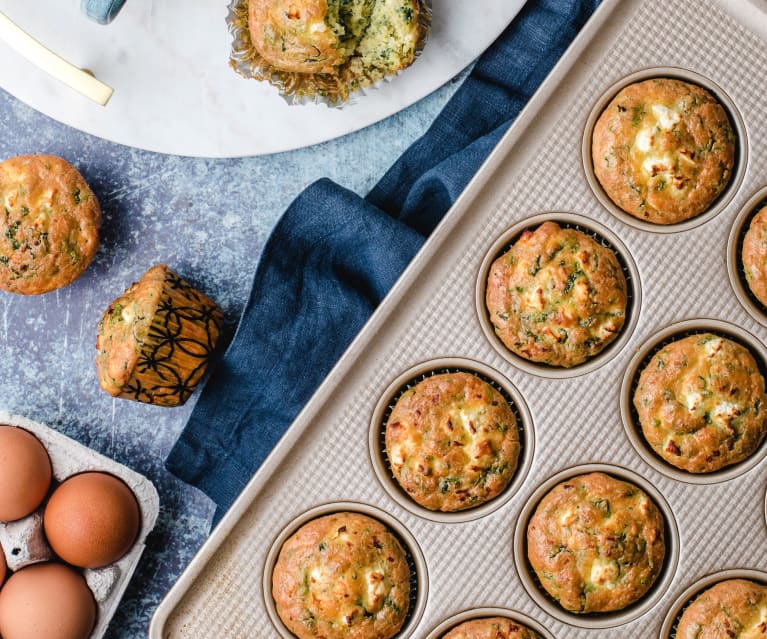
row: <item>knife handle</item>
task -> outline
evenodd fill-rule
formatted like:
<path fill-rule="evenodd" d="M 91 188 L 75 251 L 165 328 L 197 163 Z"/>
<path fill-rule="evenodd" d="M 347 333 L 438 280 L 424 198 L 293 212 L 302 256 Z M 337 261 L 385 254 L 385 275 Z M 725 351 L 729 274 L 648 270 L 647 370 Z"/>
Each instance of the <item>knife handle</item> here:
<path fill-rule="evenodd" d="M 81 0 L 81 10 L 90 19 L 101 24 L 108 24 L 114 19 L 122 7 L 125 0 Z"/>

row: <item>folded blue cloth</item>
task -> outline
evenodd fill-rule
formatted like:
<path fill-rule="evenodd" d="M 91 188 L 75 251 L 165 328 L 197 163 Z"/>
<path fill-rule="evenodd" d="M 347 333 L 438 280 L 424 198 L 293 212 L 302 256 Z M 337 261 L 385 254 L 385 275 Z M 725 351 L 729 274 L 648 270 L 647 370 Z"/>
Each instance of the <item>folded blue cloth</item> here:
<path fill-rule="evenodd" d="M 226 511 L 347 347 L 462 190 L 594 10 L 600 0 L 530 0 L 522 12 L 485 54 L 424 136 L 409 148 L 365 199 L 325 179 L 307 188 L 288 208 L 268 240 L 256 272 L 251 294 L 232 343 L 209 379 L 186 426 L 165 463 L 168 470 L 207 493 L 218 506 L 215 521 Z"/>

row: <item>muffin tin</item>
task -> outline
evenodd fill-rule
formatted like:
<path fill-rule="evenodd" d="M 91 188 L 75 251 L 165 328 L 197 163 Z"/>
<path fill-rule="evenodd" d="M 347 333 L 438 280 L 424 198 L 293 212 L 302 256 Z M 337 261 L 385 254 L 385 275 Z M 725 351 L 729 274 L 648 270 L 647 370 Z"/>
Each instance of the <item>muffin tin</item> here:
<path fill-rule="evenodd" d="M 139 505 L 141 517 L 139 534 L 131 549 L 119 560 L 102 568 L 80 570 L 93 594 L 97 605 L 96 625 L 88 639 L 99 639 L 104 636 L 142 554 L 147 536 L 154 526 L 159 512 L 159 496 L 151 482 L 141 475 L 44 425 L 14 414 L 0 411 L 0 424 L 15 426 L 30 432 L 42 443 L 51 461 L 54 488 L 69 477 L 85 471 L 98 471 L 110 474 L 122 480 L 132 491 Z M 56 559 L 45 538 L 43 527 L 44 502 L 37 510 L 22 519 L 11 522 L 0 522 L 0 542 L 10 571 L 16 571 L 33 564 Z"/>
<path fill-rule="evenodd" d="M 703 327 L 727 334 L 750 346 L 763 361 L 767 312 L 743 304 L 729 271 L 738 276 L 729 237 L 767 192 L 767 107 L 759 89 L 767 84 L 767 10 L 748 0 L 604 0 L 590 21 L 380 307 L 158 608 L 149 631 L 151 639 L 236 638 L 256 635 L 289 637 L 270 616 L 269 553 L 295 521 L 342 501 L 383 513 L 416 541 L 426 563 L 418 587 L 426 598 L 422 615 L 397 636 L 435 639 L 458 619 L 479 616 L 491 608 L 545 630 L 543 637 L 585 639 L 671 636 L 665 620 L 691 585 L 726 570 L 757 571 L 767 568 L 765 444 L 743 464 L 702 481 L 676 475 L 634 441 L 626 400 L 638 362 L 665 336 Z M 584 152 L 597 109 L 628 81 L 666 74 L 704 85 L 724 102 L 739 135 L 737 168 L 731 185 L 708 212 L 686 223 L 665 227 L 633 223 L 609 207 L 593 183 L 589 153 Z M 632 308 L 620 338 L 597 360 L 567 372 L 527 366 L 502 350 L 484 324 L 480 293 L 488 261 L 521 229 L 547 218 L 572 221 L 595 232 L 620 253 L 631 276 Z M 456 518 L 421 512 L 391 485 L 377 442 L 377 424 L 399 388 L 417 376 L 445 368 L 478 371 L 507 389 L 522 411 L 526 447 L 510 490 L 481 510 Z M 670 530 L 667 563 L 655 587 L 634 606 L 616 614 L 576 616 L 559 609 L 537 587 L 524 558 L 523 526 L 549 481 L 595 467 L 640 484 L 661 508 Z"/>

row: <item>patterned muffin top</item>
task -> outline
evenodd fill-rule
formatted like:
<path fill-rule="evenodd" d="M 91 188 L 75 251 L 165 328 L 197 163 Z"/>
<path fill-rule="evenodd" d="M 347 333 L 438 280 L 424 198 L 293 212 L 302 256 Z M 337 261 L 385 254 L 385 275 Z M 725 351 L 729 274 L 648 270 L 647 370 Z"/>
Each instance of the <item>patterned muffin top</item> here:
<path fill-rule="evenodd" d="M 404 490 L 419 504 L 431 510 L 456 511 L 479 505 L 498 495 L 508 484 L 516 469 L 520 446 L 517 422 L 511 407 L 501 394 L 488 383 L 469 372 L 436 374 L 419 382 L 399 397 L 386 424 L 386 449 L 392 473 Z"/>
<path fill-rule="evenodd" d="M 273 571 L 272 592 L 278 615 L 289 630 L 300 639 L 388 639 L 399 631 L 408 614 L 410 593 L 410 570 L 405 552 L 396 537 L 379 521 L 360 513 L 342 512 L 321 517 L 306 524 L 284 543 Z"/>
<path fill-rule="evenodd" d="M 665 555 L 664 526 L 662 515 L 651 499 L 638 487 L 602 473 L 593 473 L 575 477 L 557 485 L 542 499 L 527 527 L 528 559 L 544 589 L 567 610 L 577 613 L 605 612 L 619 610 L 635 602 L 647 592 L 660 573 Z"/>
<path fill-rule="evenodd" d="M 499 338 L 512 352 L 530 361 L 561 367 L 572 367 L 599 353 L 616 338 L 624 324 L 627 305 L 627 283 L 617 258 L 613 252 L 582 232 L 571 228 L 564 228 L 548 220 L 533 231 L 526 230 L 508 251 L 494 262 L 490 270 L 486 290 L 486 304 L 491 321 Z"/>
<path fill-rule="evenodd" d="M 724 109 L 708 91 L 696 85 L 670 78 L 656 78 L 629 85 L 619 92 L 600 116 L 594 128 L 592 143 L 592 157 L 595 174 L 608 196 L 617 206 L 637 218 L 658 224 L 673 224 L 693 217 L 705 211 L 724 189 L 730 180 L 734 164 L 735 146 L 735 133 Z"/>
<path fill-rule="evenodd" d="M 3 211 L 0 215 L 0 289 L 22 294 L 41 294 L 60 288 L 74 281 L 88 267 L 98 248 L 98 235 L 101 222 L 100 208 L 95 196 L 78 171 L 62 158 L 46 155 L 30 155 L 11 158 L 0 163 L 0 201 Z"/>
<path fill-rule="evenodd" d="M 676 634 L 676 639 L 754 639 L 767 637 L 767 586 L 742 579 L 732 579 L 717 583 L 703 592 L 685 609 L 679 622 Z"/>
<path fill-rule="evenodd" d="M 752 292 L 762 305 L 767 306 L 767 206 L 765 206 L 753 217 L 743 240 L 741 258 L 747 283 Z"/>
<path fill-rule="evenodd" d="M 504 617 L 488 617 L 469 620 L 455 627 L 441 637 L 444 639 L 539 639 L 539 635 L 535 632 L 511 619 Z"/>
<path fill-rule="evenodd" d="M 633 400 L 645 438 L 655 452 L 672 465 L 692 473 L 711 472 L 743 460 L 756 449 L 764 437 L 767 427 L 767 400 L 764 381 L 753 356 L 746 348 L 731 340 L 709 333 L 688 336 L 670 343 L 657 352 L 641 372 Z"/>

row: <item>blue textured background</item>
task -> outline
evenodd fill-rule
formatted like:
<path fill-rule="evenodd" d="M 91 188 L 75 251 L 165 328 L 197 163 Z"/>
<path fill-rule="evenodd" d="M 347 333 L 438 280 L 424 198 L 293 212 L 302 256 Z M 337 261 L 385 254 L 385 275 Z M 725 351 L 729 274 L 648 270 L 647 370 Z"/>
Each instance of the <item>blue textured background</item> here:
<path fill-rule="evenodd" d="M 164 262 L 217 301 L 223 308 L 230 334 L 247 299 L 253 273 L 265 240 L 283 210 L 308 183 L 327 176 L 359 194 L 365 194 L 406 147 L 422 134 L 458 85 L 458 78 L 424 100 L 374 126 L 321 145 L 277 155 L 225 160 L 176 157 L 141 151 L 95 138 L 45 117 L 0 90 L 0 160 L 25 153 L 47 153 L 62 156 L 77 167 L 96 194 L 103 210 L 102 245 L 92 265 L 80 279 L 66 288 L 42 296 L 24 297 L 0 292 L 0 407 L 46 424 L 147 476 L 159 490 L 162 511 L 134 577 L 106 636 L 110 639 L 132 639 L 146 636 L 149 620 L 160 600 L 206 538 L 214 508 L 205 496 L 165 471 L 163 461 L 187 419 L 197 394 L 184 407 L 167 409 L 111 398 L 99 389 L 95 368 L 96 323 L 109 303 L 154 264 Z"/>

